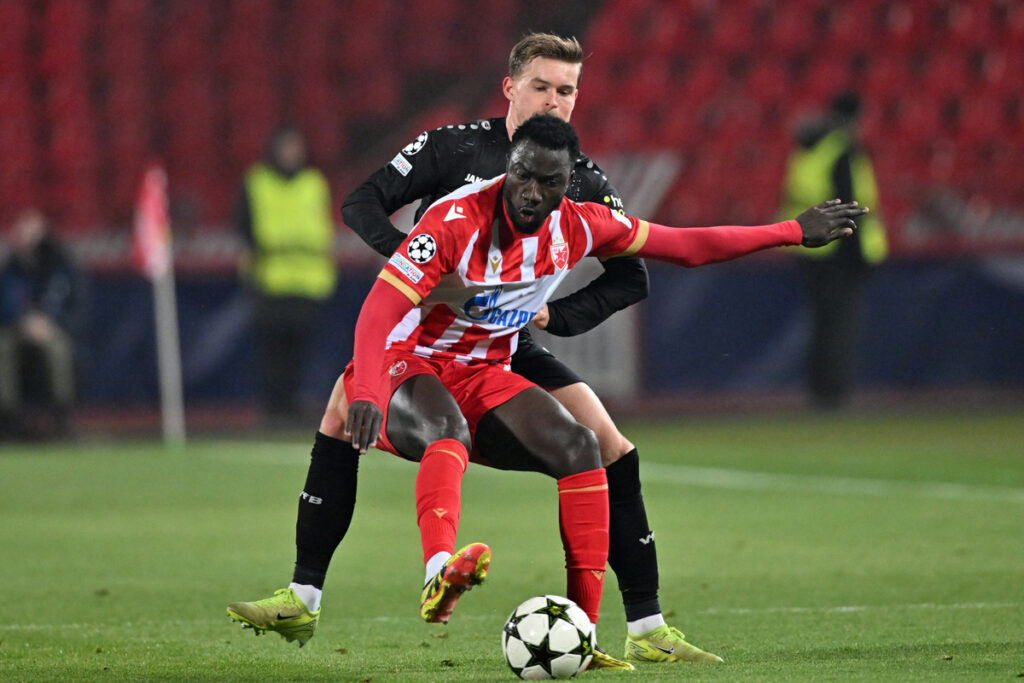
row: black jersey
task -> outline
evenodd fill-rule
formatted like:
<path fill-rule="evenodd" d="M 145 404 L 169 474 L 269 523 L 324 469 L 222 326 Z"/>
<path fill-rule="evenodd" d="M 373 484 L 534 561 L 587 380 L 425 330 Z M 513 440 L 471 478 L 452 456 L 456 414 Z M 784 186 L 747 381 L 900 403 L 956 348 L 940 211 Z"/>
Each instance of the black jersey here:
<path fill-rule="evenodd" d="M 405 147 L 388 163 L 353 191 L 343 202 L 342 211 L 345 223 L 381 255 L 390 256 L 407 236 L 390 222 L 389 216 L 403 206 L 419 200 L 416 219 L 435 201 L 466 184 L 492 178 L 505 172 L 511 145 L 504 116 L 425 131 Z M 605 272 L 580 291 L 549 303 L 550 320 L 546 330 L 552 334 L 570 336 L 589 330 L 617 311 L 646 298 L 649 278 L 642 260 L 633 256 L 604 261 Z M 601 169 L 590 159 L 582 154 L 576 163 L 567 196 L 574 201 L 600 203 L 617 210 L 623 210 L 622 200 Z"/>

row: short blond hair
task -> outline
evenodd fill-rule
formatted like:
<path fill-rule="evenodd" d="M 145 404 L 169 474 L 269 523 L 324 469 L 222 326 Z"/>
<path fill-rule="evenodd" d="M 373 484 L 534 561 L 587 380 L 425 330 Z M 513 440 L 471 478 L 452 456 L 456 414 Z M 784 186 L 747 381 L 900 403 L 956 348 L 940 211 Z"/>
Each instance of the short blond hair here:
<path fill-rule="evenodd" d="M 567 38 L 547 33 L 531 33 L 519 41 L 512 49 L 509 56 L 508 67 L 509 76 L 513 79 L 518 78 L 529 63 L 537 57 L 543 57 L 580 65 L 582 75 L 582 64 L 584 60 L 583 48 L 575 37 Z"/>

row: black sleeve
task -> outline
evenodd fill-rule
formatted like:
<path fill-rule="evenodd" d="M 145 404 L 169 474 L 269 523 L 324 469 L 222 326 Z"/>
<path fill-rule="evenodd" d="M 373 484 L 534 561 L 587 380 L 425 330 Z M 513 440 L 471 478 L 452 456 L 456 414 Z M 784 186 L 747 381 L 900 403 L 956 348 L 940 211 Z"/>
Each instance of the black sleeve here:
<path fill-rule="evenodd" d="M 649 292 L 649 280 L 647 270 L 643 260 L 637 257 L 619 257 L 603 260 L 604 272 L 580 290 L 548 303 L 550 319 L 545 331 L 556 336 L 574 336 L 589 331 L 616 312 L 645 299 Z M 595 167 L 591 170 L 577 169 L 578 173 L 594 174 L 592 186 L 581 190 L 577 201 L 589 201 L 607 206 L 613 210 L 622 210 L 623 204 L 617 191 L 606 179 L 600 169 Z"/>
<path fill-rule="evenodd" d="M 346 225 L 374 250 L 385 257 L 390 257 L 407 236 L 390 221 L 390 215 L 405 205 L 431 195 L 441 183 L 436 160 L 436 140 L 439 131 L 430 131 L 424 133 L 398 153 L 388 164 L 379 169 L 344 199 L 342 206 L 342 216 Z"/>
<path fill-rule="evenodd" d="M 634 257 L 609 258 L 602 262 L 605 271 L 582 289 L 548 304 L 550 319 L 545 331 L 557 336 L 574 336 L 586 332 L 595 327 L 616 312 L 642 300 L 648 296 L 649 284 L 647 269 L 642 259 Z"/>

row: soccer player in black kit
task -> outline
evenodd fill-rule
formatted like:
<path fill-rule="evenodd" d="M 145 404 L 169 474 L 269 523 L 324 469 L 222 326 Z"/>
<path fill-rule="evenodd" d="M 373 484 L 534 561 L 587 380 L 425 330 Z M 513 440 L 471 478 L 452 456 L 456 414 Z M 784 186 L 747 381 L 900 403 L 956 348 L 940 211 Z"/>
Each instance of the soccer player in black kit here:
<path fill-rule="evenodd" d="M 437 199 L 466 184 L 504 173 L 512 134 L 517 126 L 536 113 L 548 113 L 568 121 L 575 103 L 584 55 L 578 41 L 547 34 L 530 34 L 513 47 L 502 89 L 510 103 L 508 115 L 424 132 L 348 196 L 342 207 L 344 222 L 381 255 L 390 256 L 407 236 L 390 222 L 389 215 L 406 205 L 420 199 L 416 219 Z M 607 476 L 610 507 L 609 563 L 618 579 L 628 625 L 625 652 L 626 660 L 669 662 L 721 662 L 721 658 L 689 644 L 681 632 L 665 623 L 658 600 L 658 571 L 653 532 L 649 528 L 641 492 L 637 449 L 619 432 L 595 393 L 581 378 L 523 331 L 512 359 L 512 369 L 545 389 L 597 436 Z M 358 458 L 343 427 L 348 404 L 339 378 L 317 433 L 305 489 L 300 500 L 296 535 L 297 557 L 292 584 L 270 598 L 250 603 L 233 603 L 227 612 L 234 619 L 261 632 L 272 630 L 303 645 L 314 633 L 323 583 L 331 557 L 348 529 L 355 503 Z M 582 290 L 550 303 L 534 320 L 538 328 L 560 336 L 572 336 L 588 331 L 616 312 L 647 297 L 648 279 L 642 259 L 618 258 L 603 262 L 605 272 Z M 619 195 L 598 166 L 582 154 L 577 162 L 567 196 L 572 200 L 601 203 L 619 211 L 624 207 Z M 603 653 L 592 664 L 598 668 L 633 668 Z M 427 580 L 444 564 L 445 557 L 427 566 Z M 487 444 L 478 440 L 475 447 L 486 454 Z"/>

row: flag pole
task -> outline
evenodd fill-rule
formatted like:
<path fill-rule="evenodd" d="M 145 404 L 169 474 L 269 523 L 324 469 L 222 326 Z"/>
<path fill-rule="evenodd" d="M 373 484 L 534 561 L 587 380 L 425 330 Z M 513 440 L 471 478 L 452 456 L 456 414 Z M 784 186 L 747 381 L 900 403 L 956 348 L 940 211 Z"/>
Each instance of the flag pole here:
<path fill-rule="evenodd" d="M 173 268 L 169 268 L 167 272 L 153 280 L 153 293 L 158 369 L 161 403 L 162 430 L 165 445 L 170 446 L 184 445 L 186 438 L 181 360 L 175 289 L 175 281 Z"/>
<path fill-rule="evenodd" d="M 152 283 L 158 374 L 161 406 L 162 428 L 165 446 L 179 446 L 184 444 L 186 439 L 182 374 L 172 249 L 167 197 L 167 177 L 163 168 L 155 163 L 145 170 L 139 193 L 136 211 L 133 239 L 133 260 Z"/>

